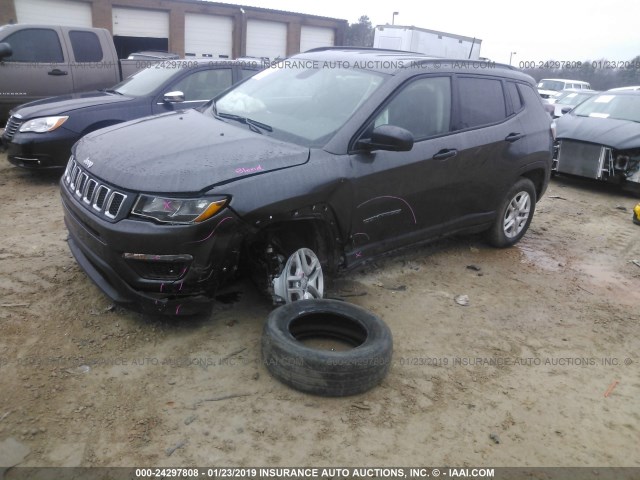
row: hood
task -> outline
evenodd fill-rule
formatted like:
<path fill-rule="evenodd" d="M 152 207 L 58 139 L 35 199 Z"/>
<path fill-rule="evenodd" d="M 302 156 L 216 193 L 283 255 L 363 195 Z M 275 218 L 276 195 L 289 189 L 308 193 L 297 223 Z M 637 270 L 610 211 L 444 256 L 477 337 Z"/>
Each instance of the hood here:
<path fill-rule="evenodd" d="M 52 97 L 23 104 L 13 110 L 13 115 L 18 114 L 24 119 L 29 119 L 47 116 L 54 116 L 68 113 L 75 110 L 99 105 L 114 104 L 129 101 L 133 99 L 132 97 L 98 91 L 81 93 Z"/>
<path fill-rule="evenodd" d="M 543 98 L 552 98 L 556 96 L 559 92 L 554 90 L 549 90 L 537 88 L 539 95 Z"/>
<path fill-rule="evenodd" d="M 556 121 L 557 136 L 558 140 L 563 138 L 599 144 L 611 147 L 615 149 L 622 150 L 634 148 L 640 148 L 640 123 L 629 121 L 606 118 L 582 117 L 571 114 L 565 114 Z"/>
<path fill-rule="evenodd" d="M 259 133 L 252 132 L 248 128 L 216 119 L 208 112 L 203 114 L 194 109 L 163 114 L 127 122 L 96 131 L 82 138 L 75 146 L 74 151 L 77 162 L 84 166 L 91 165 L 89 171 L 106 182 L 135 192 L 164 193 L 192 193 L 206 191 L 212 187 L 242 178 L 306 163 L 309 157 L 309 148 L 280 141 Z"/>

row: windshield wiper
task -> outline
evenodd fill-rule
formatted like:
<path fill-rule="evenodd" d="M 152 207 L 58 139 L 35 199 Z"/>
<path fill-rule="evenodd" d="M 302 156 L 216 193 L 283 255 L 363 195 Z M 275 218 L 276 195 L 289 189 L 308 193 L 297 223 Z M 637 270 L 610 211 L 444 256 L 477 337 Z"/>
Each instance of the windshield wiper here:
<path fill-rule="evenodd" d="M 101 89 L 98 91 L 109 93 L 121 95 L 123 95 L 122 93 L 116 90 L 112 89 Z"/>
<path fill-rule="evenodd" d="M 253 131 L 257 133 L 262 133 L 261 129 L 272 133 L 273 128 L 268 125 L 249 118 L 233 114 L 226 113 L 222 112 L 223 113 L 216 113 L 215 116 L 219 118 L 234 120 L 247 125 Z"/>

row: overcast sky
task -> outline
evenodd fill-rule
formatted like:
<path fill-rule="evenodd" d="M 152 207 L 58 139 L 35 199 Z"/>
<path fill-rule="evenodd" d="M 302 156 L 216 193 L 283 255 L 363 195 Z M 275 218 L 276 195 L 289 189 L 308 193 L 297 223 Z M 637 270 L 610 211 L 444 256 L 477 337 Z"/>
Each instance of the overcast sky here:
<path fill-rule="evenodd" d="M 423 1 L 394 0 L 386 2 L 367 0 L 325 0 L 304 2 L 289 0 L 248 0 L 227 3 L 233 3 L 345 19 L 354 24 L 360 16 L 367 15 L 374 26 L 380 24 L 391 23 L 394 10 L 400 13 L 395 17 L 395 25 L 414 26 L 482 39 L 481 55 L 497 62 L 509 63 L 510 52 L 517 52 L 513 57 L 513 64 L 517 66 L 519 61 L 527 60 L 537 62 L 550 59 L 576 61 L 606 58 L 613 61 L 627 61 L 640 54 L 640 2 L 613 0 L 607 2 L 603 0 L 515 2 L 505 2 L 494 0 L 457 0 Z"/>

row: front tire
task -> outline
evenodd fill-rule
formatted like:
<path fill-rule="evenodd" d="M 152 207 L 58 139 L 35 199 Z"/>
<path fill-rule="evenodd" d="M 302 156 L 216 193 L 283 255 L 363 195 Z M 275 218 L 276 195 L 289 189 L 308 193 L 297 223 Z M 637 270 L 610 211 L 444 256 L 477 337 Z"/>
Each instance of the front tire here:
<path fill-rule="evenodd" d="M 500 248 L 508 247 L 517 243 L 524 235 L 528 229 L 534 214 L 537 197 L 535 188 L 531 180 L 527 178 L 520 178 L 508 191 L 498 210 L 498 214 L 492 226 L 487 232 L 487 240 L 492 246 Z"/>

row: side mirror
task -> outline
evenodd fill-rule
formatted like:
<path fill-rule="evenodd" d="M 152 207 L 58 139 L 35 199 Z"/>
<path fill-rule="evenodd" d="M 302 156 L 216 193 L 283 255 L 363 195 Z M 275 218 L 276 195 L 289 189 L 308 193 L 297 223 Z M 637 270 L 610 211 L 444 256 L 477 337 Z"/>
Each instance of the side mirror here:
<path fill-rule="evenodd" d="M 12 48 L 8 43 L 0 43 L 0 59 L 4 59 L 3 58 L 12 56 L 13 53 Z"/>
<path fill-rule="evenodd" d="M 562 114 L 565 114 L 569 112 L 574 108 L 572 107 L 565 107 L 561 109 Z"/>
<path fill-rule="evenodd" d="M 184 93 L 181 91 L 171 91 L 173 92 L 168 92 L 164 94 L 164 102 L 171 103 L 180 103 L 185 101 Z"/>
<path fill-rule="evenodd" d="M 371 138 L 359 141 L 358 146 L 370 151 L 376 150 L 395 151 L 409 151 L 413 148 L 414 140 L 412 133 L 403 128 L 391 125 L 381 125 L 373 129 Z"/>

